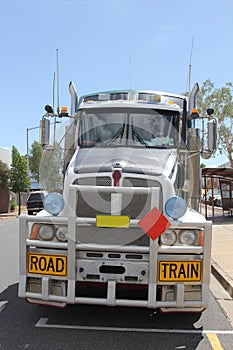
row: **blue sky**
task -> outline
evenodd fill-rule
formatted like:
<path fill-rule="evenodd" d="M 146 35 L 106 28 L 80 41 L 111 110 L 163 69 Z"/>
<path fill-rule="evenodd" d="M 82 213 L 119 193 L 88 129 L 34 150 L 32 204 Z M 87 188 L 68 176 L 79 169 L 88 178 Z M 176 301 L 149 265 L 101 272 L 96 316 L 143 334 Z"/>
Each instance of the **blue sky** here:
<path fill-rule="evenodd" d="M 1 92 L 0 97 L 1 109 L 0 146 L 11 149 L 14 144 L 22 154 L 26 154 L 26 129 L 38 126 L 44 111 L 45 104 L 52 104 L 53 94 L 53 79 L 56 68 L 56 49 L 59 49 L 60 89 L 60 105 L 70 105 L 68 86 L 70 80 L 74 81 L 79 95 L 101 90 L 128 88 L 136 88 L 170 91 L 176 93 L 183 93 L 187 87 L 187 78 L 193 37 L 194 41 L 192 56 L 192 73 L 191 86 L 197 81 L 201 85 L 206 79 L 210 79 L 216 87 L 220 87 L 233 80 L 233 49 L 232 30 L 233 0 L 198 0 L 194 1 L 176 0 L 54 0 L 0 0 L 1 19 L 0 24 L 1 46 L 0 70 Z M 29 145 L 38 137 L 39 133 L 37 129 L 29 131 Z M 215 164 L 221 161 L 215 157 L 211 162 Z"/>

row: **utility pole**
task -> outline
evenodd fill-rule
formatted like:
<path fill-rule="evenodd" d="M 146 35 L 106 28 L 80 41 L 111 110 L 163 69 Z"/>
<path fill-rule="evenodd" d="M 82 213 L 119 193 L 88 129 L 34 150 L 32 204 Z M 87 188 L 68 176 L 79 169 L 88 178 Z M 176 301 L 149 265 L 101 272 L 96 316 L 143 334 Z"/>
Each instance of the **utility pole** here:
<path fill-rule="evenodd" d="M 35 126 L 37 127 L 27 128 L 26 131 L 26 136 L 27 134 L 26 139 L 27 155 L 27 173 L 29 177 L 29 131 L 36 129 L 38 129 L 41 127 L 39 126 Z"/>

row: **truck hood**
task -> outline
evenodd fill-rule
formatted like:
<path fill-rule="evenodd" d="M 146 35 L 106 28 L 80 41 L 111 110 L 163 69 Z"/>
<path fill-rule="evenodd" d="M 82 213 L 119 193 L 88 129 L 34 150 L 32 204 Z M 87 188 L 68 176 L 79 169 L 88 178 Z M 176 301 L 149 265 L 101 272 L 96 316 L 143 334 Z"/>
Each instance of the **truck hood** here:
<path fill-rule="evenodd" d="M 134 148 L 127 148 L 124 147 L 120 148 L 87 148 L 78 150 L 74 164 L 74 172 L 79 174 L 86 173 L 108 172 L 112 172 L 113 168 L 121 168 L 123 172 L 158 176 L 167 173 L 168 177 L 173 170 L 176 160 L 176 150 L 166 149 L 154 149 L 142 148 L 138 149 Z"/>

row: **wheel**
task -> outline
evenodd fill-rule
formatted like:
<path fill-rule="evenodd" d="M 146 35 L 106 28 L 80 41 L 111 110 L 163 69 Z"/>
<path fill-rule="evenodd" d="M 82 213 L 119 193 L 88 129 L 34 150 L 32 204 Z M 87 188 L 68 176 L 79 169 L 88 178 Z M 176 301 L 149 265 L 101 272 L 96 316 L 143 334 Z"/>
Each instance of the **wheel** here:
<path fill-rule="evenodd" d="M 33 211 L 29 210 L 28 211 L 28 215 L 33 215 Z"/>

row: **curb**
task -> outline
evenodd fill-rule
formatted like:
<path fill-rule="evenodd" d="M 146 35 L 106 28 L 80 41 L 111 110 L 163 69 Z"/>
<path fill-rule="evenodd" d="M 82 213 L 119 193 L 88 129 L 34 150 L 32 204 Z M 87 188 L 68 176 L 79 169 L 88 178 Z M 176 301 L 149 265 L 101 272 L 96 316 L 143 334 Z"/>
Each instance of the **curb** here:
<path fill-rule="evenodd" d="M 233 299 L 233 282 L 231 278 L 224 272 L 214 260 L 212 260 L 211 267 L 211 272 L 214 276 L 228 293 Z"/>
<path fill-rule="evenodd" d="M 19 217 L 18 212 L 10 212 L 8 213 L 4 213 L 0 214 L 0 220 L 10 219 L 13 218 L 17 218 Z M 25 211 L 21 211 L 21 214 L 26 214 L 26 213 Z"/>
<path fill-rule="evenodd" d="M 3 220 L 17 217 L 17 214 L 11 213 L 13 214 L 8 213 L 6 214 L 0 214 L 0 220 Z"/>

